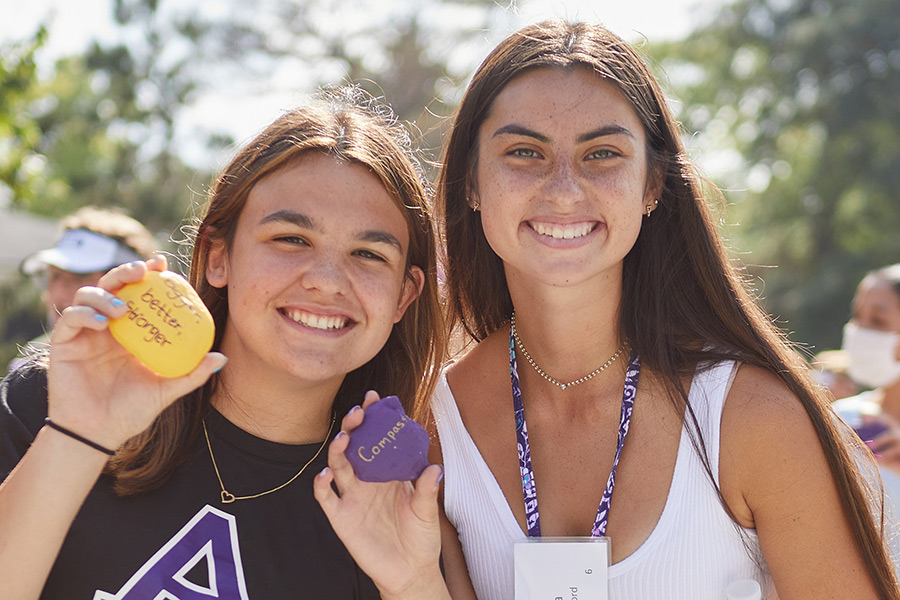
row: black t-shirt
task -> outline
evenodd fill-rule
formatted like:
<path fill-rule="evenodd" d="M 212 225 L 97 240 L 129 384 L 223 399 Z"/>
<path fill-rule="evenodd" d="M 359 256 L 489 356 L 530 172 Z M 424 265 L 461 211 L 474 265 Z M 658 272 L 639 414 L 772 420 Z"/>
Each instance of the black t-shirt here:
<path fill-rule="evenodd" d="M 326 464 L 326 450 L 291 485 L 266 496 L 224 504 L 205 440 L 201 435 L 189 459 L 158 490 L 125 499 L 113 493 L 110 478 L 101 475 L 73 523 L 41 597 L 45 600 L 143 600 L 166 599 L 188 600 L 233 599 L 269 600 L 310 598 L 373 599 L 380 597 L 372 581 L 360 570 L 337 537 L 313 495 L 312 480 Z M 235 495 L 252 495 L 275 487 L 290 479 L 316 452 L 321 444 L 294 446 L 269 442 L 246 433 L 214 411 L 206 419 L 212 448 L 226 488 Z M 28 364 L 10 375 L 0 386 L 0 479 L 5 478 L 31 444 L 47 413 L 46 373 Z"/>

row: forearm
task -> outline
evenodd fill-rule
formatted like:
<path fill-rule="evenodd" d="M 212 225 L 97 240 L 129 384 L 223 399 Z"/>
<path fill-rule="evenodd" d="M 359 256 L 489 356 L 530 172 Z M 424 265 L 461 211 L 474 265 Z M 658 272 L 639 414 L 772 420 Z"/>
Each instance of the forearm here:
<path fill-rule="evenodd" d="M 108 456 L 45 426 L 38 434 L 33 444 L 14 470 L 0 487 L 0 581 L 4 582 L 4 598 L 11 600 L 28 600 L 38 598 L 68 530 L 83 502 L 102 471 Z"/>

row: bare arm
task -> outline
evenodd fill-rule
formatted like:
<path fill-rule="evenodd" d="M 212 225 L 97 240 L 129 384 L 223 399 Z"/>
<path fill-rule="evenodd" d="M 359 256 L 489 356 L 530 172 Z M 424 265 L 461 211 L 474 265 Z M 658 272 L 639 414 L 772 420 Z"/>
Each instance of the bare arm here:
<path fill-rule="evenodd" d="M 471 582 L 457 530 L 447 518 L 443 508 L 443 481 L 439 493 L 439 510 L 441 541 L 441 554 L 445 580 L 451 596 L 455 600 L 478 600 Z M 443 464 L 443 456 L 436 424 L 432 420 L 430 427 L 431 444 L 429 450 L 429 461 L 436 464 Z"/>
<path fill-rule="evenodd" d="M 455 600 L 478 600 L 470 579 L 462 548 L 456 529 L 445 516 L 443 509 L 440 509 L 442 554 L 446 583 L 451 596 Z"/>
<path fill-rule="evenodd" d="M 116 449 L 127 439 L 144 430 L 162 410 L 177 398 L 202 384 L 214 370 L 224 364 L 224 356 L 211 352 L 192 373 L 182 378 L 168 380 L 156 376 L 130 356 L 109 334 L 106 320 L 97 316 L 118 317 L 124 315 L 125 307 L 116 306 L 109 291 L 141 279 L 147 267 L 140 263 L 116 269 L 102 278 L 98 288 L 82 288 L 76 296 L 75 305 L 65 310 L 53 331 L 48 375 L 49 415 L 54 422 L 106 448 Z M 5 600 L 24 600 L 38 597 L 76 513 L 102 471 L 109 456 L 45 425 L 17 466 L 0 487 L 0 579 L 3 583 Z M 148 268 L 163 270 L 166 265 L 164 258 L 148 260 Z"/>
<path fill-rule="evenodd" d="M 837 485 L 828 466 L 825 454 L 811 421 L 797 398 L 772 374 L 753 367 L 743 366 L 736 377 L 723 413 L 720 473 L 723 494 L 742 526 L 757 528 L 763 554 L 770 569 L 780 600 L 815 598 L 876 598 L 876 592 L 840 502 Z"/>
<path fill-rule="evenodd" d="M 83 501 L 105 465 L 107 456 L 44 426 L 17 467 L 0 488 L 0 579 L 4 582 L 5 598 L 24 599 L 38 598 L 68 530 Z"/>

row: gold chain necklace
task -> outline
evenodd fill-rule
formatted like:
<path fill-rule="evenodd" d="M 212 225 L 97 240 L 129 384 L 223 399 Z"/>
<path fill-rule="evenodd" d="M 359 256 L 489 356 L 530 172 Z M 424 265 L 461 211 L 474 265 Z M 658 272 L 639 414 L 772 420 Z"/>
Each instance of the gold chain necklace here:
<path fill-rule="evenodd" d="M 314 455 L 297 473 L 284 483 L 272 489 L 252 495 L 242 496 L 235 496 L 226 490 L 215 459 L 208 434 L 205 419 L 201 421 L 208 449 L 221 489 L 221 503 L 228 504 L 238 500 L 244 500 L 257 498 L 277 491 L 284 488 L 298 478 L 305 470 L 320 454 L 326 445 L 330 438 L 336 418 L 333 412 L 331 423 L 327 434 L 321 445 Z"/>
<path fill-rule="evenodd" d="M 517 346 L 528 362 L 541 377 L 560 388 L 561 390 L 565 390 L 575 385 L 586 382 L 605 370 L 617 359 L 627 346 L 627 342 L 624 342 L 608 360 L 602 365 L 590 373 L 578 379 L 567 383 L 563 383 L 550 376 L 536 364 L 534 360 L 525 348 L 517 332 L 515 324 L 515 311 L 513 311 L 510 324 L 511 332 Z"/>

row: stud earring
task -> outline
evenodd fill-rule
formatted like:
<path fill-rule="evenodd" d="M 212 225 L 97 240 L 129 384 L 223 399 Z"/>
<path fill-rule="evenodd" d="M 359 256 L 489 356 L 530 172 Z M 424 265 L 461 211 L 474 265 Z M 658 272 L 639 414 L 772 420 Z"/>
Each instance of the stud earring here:
<path fill-rule="evenodd" d="M 478 201 L 467 198 L 467 203 L 469 204 L 473 211 L 478 211 L 480 207 L 480 205 Z"/>
<path fill-rule="evenodd" d="M 648 218 L 650 217 L 651 213 L 651 205 L 647 204 L 649 205 L 646 205 L 646 214 Z"/>

